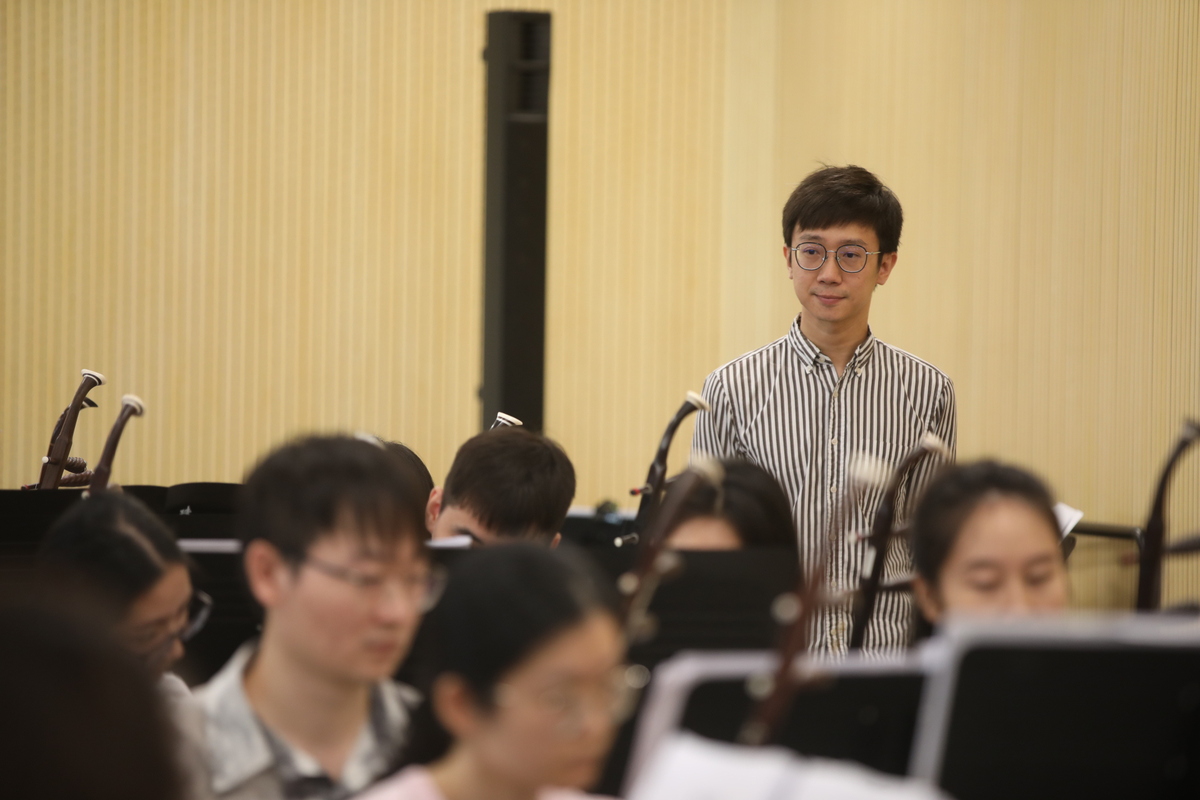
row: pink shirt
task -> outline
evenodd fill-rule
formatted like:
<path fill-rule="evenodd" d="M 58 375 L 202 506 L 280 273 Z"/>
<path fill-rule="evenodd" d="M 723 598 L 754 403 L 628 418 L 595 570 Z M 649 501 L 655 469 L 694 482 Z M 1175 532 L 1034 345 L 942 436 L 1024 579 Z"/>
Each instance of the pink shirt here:
<path fill-rule="evenodd" d="M 354 800 L 446 800 L 426 768 L 419 766 L 410 766 L 395 775 L 376 784 L 361 794 L 356 796 Z M 569 789 L 547 788 L 538 793 L 538 800 L 597 800 L 597 796 Z"/>

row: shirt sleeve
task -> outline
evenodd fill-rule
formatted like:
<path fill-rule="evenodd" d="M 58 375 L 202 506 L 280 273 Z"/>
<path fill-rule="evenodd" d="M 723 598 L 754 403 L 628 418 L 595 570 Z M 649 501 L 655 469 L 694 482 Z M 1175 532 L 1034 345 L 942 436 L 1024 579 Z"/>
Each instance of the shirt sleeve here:
<path fill-rule="evenodd" d="M 711 373 L 706 379 L 701 393 L 711 408 L 707 411 L 698 411 L 693 436 L 690 460 L 693 464 L 698 460 L 706 458 L 722 459 L 745 456 L 737 440 L 737 429 L 732 405 L 719 371 Z"/>

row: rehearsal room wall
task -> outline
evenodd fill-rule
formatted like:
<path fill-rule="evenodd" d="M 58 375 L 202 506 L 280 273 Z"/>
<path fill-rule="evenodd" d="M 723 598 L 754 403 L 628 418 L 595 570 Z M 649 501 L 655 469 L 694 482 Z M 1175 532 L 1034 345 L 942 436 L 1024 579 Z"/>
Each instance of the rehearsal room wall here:
<path fill-rule="evenodd" d="M 777 138 L 779 198 L 817 162 L 864 164 L 879 173 L 904 203 L 906 221 L 897 269 L 875 296 L 872 327 L 881 337 L 942 367 L 956 383 L 960 459 L 993 456 L 1029 466 L 1047 479 L 1062 499 L 1098 522 L 1141 524 L 1149 509 L 1157 475 L 1185 416 L 1200 417 L 1200 6 L 1194 2 L 1122 2 L 1021 0 L 1017 2 L 793 2 L 780 4 L 780 31 L 806 31 L 803 54 L 781 44 Z M 1088 605 L 1126 602 L 1137 575 L 1132 566 L 1113 582 L 1114 549 L 1086 543 L 1072 556 L 1077 600 Z M 1176 472 L 1167 522 L 1178 535 L 1200 529 L 1200 447 Z M 1166 600 L 1200 597 L 1200 572 L 1194 561 L 1170 566 L 1165 585 Z M 792 300 L 779 291 L 771 301 L 779 316 L 791 312 Z"/>
<path fill-rule="evenodd" d="M 518 7 L 552 12 L 546 430 L 566 447 L 578 468 L 580 505 L 610 498 L 628 506 L 669 416 L 714 366 L 781 335 L 798 308 L 780 259 L 779 211 L 792 186 L 820 163 L 857 163 L 876 171 L 900 196 L 907 218 L 897 272 L 877 294 L 872 323 L 879 336 L 942 367 L 957 384 L 960 458 L 991 455 L 1033 467 L 1091 521 L 1136 524 L 1144 519 L 1157 471 L 1184 414 L 1200 415 L 1200 5 L 1190 0 L 843 0 L 547 0 Z M 77 429 L 75 453 L 96 458 L 123 392 L 142 395 L 149 410 L 127 430 L 113 478 L 128 484 L 237 479 L 265 448 L 303 430 L 364 429 L 411 444 L 441 479 L 458 444 L 478 429 L 481 332 L 485 12 L 517 5 L 461 0 L 229 0 L 0 0 L 0 488 L 34 480 L 53 422 L 87 366 L 110 377 Z M 1079 605 L 1126 605 L 1135 572 L 1115 566 L 1119 550 L 1086 543 L 1072 557 Z M 1177 472 L 1168 520 L 1176 534 L 1200 528 L 1200 451 Z M 1167 571 L 1167 598 L 1200 597 L 1200 567 L 1184 561 Z M 685 463 L 690 425 L 677 437 L 673 466 Z"/>

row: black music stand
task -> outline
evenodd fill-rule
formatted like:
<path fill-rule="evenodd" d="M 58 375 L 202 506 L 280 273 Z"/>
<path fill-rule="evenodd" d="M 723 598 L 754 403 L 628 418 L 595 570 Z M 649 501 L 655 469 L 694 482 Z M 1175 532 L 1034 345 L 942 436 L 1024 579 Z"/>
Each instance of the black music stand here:
<path fill-rule="evenodd" d="M 851 760 L 882 772 L 905 776 L 924 678 L 918 656 L 906 654 L 890 658 L 853 656 L 840 660 L 816 658 L 802 662 L 813 679 L 797 692 L 776 742 L 802 755 Z M 682 653 L 661 665 L 654 675 L 654 686 L 644 708 L 626 781 L 643 766 L 654 747 L 672 730 L 683 729 L 717 741 L 734 742 L 757 701 L 750 695 L 749 686 L 754 679 L 773 676 L 777 659 L 775 652 Z"/>
<path fill-rule="evenodd" d="M 932 781 L 959 800 L 1020 797 L 1029 800 L 1070 797 L 1200 797 L 1200 628 L 1188 620 L 1139 616 L 1113 618 L 1077 618 L 950 626 L 930 652 L 930 671 L 914 743 L 911 774 Z"/>
<path fill-rule="evenodd" d="M 683 567 L 677 576 L 663 580 L 648 609 L 657 629 L 653 638 L 630 646 L 629 661 L 652 670 L 657 664 L 682 651 L 764 650 L 775 647 L 779 633 L 771 612 L 772 604 L 781 594 L 795 590 L 798 568 L 794 552 L 780 548 L 754 548 L 725 552 L 681 551 Z M 641 706 L 619 730 L 601 777 L 593 792 L 616 796 L 621 789 Z M 630 555 L 618 556 L 625 548 L 587 551 L 614 576 L 632 564 Z"/>

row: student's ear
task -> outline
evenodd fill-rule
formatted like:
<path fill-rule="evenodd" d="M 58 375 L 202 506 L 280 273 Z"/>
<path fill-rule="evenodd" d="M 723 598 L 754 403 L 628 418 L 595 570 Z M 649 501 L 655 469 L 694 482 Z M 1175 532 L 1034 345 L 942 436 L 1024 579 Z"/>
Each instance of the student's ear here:
<path fill-rule="evenodd" d="M 877 286 L 884 285 L 887 281 L 895 266 L 899 253 L 893 252 L 880 255 L 880 263 L 877 274 L 876 281 Z"/>
<path fill-rule="evenodd" d="M 915 576 L 913 582 L 914 598 L 920 612 L 930 624 L 935 625 L 940 622 L 943 611 L 935 590 L 920 576 Z"/>
<path fill-rule="evenodd" d="M 557 548 L 562 539 L 562 533 L 556 533 L 549 544 L 549 548 L 553 550 Z"/>
<path fill-rule="evenodd" d="M 427 530 L 432 534 L 437 520 L 440 515 L 442 504 L 443 491 L 441 487 L 435 487 L 430 492 L 427 502 L 425 513 L 425 521 Z"/>
<path fill-rule="evenodd" d="M 431 693 L 432 708 L 436 718 L 456 741 L 469 736 L 480 726 L 480 715 L 473 694 L 461 677 L 452 673 L 444 673 L 436 678 Z"/>
<path fill-rule="evenodd" d="M 250 590 L 257 601 L 265 608 L 272 608 L 278 604 L 283 594 L 286 581 L 290 579 L 291 568 L 276 547 L 262 539 L 254 539 L 246 545 L 243 554 L 244 568 Z"/>
<path fill-rule="evenodd" d="M 792 279 L 793 275 L 792 273 L 793 267 L 791 251 L 790 247 L 785 244 L 782 249 L 783 256 L 785 263 L 787 274 L 789 279 Z"/>

